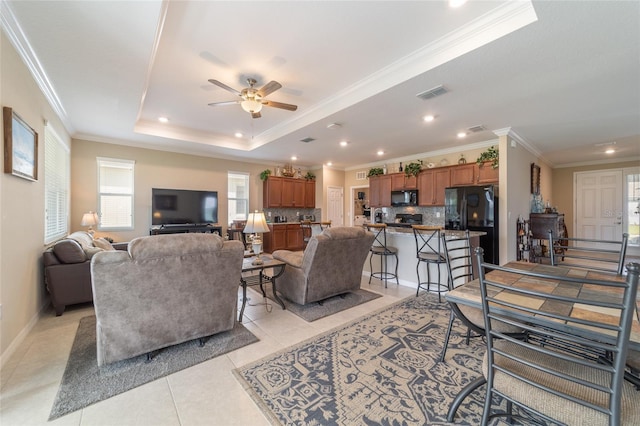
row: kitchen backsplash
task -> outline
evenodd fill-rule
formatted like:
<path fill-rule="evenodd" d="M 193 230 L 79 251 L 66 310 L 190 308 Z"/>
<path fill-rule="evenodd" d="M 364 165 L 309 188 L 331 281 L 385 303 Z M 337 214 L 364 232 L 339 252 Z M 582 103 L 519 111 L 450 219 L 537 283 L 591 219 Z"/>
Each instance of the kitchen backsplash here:
<path fill-rule="evenodd" d="M 275 217 L 277 216 L 286 217 L 286 222 L 299 222 L 299 215 L 313 215 L 316 221 L 321 221 L 321 209 L 315 208 L 316 209 L 302 208 L 269 208 L 264 210 L 265 215 L 268 222 L 275 222 Z"/>

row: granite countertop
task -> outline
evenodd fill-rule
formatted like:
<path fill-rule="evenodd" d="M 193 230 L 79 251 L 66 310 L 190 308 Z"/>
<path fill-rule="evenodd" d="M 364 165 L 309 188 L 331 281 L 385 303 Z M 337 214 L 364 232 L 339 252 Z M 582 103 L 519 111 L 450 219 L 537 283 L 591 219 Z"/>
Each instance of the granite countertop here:
<path fill-rule="evenodd" d="M 396 234 L 403 235 L 401 234 L 413 235 L 413 231 L 411 228 L 391 227 L 387 227 L 387 234 Z M 460 238 L 464 236 L 465 231 L 457 230 L 444 230 L 444 228 L 441 232 L 448 237 L 456 238 Z M 486 235 L 486 232 L 480 231 L 469 231 L 470 237 L 477 237 L 481 236 Z"/>

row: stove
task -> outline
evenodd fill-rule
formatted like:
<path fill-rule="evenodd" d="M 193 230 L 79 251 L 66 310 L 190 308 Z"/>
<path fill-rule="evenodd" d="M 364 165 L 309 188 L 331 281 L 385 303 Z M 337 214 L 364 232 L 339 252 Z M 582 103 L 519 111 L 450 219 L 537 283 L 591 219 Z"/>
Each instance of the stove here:
<path fill-rule="evenodd" d="M 388 221 L 387 226 L 392 227 L 396 227 L 409 228 L 413 225 L 418 225 L 422 224 L 422 214 L 406 214 L 400 213 L 395 215 L 395 221 L 390 223 Z"/>

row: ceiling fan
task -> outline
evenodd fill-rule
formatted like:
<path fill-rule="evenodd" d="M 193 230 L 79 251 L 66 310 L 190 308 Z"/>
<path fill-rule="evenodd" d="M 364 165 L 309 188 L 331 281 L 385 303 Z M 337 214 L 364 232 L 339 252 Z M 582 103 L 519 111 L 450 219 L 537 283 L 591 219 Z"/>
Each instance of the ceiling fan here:
<path fill-rule="evenodd" d="M 278 102 L 264 99 L 265 97 L 281 88 L 281 84 L 275 81 L 271 81 L 259 89 L 253 88 L 257 81 L 252 78 L 248 78 L 247 82 L 250 86 L 239 91 L 234 89 L 215 79 L 208 79 L 209 82 L 241 97 L 241 100 L 210 103 L 209 106 L 220 106 L 236 104 L 240 104 L 243 110 L 250 113 L 253 118 L 261 118 L 260 112 L 263 105 L 293 111 L 297 111 L 297 106 L 295 105 Z"/>

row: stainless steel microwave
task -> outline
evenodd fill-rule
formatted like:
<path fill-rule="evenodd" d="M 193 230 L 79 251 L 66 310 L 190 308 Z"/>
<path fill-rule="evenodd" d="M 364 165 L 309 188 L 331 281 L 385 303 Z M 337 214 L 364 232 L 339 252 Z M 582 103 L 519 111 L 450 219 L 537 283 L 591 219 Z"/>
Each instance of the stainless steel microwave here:
<path fill-rule="evenodd" d="M 402 191 L 391 191 L 391 206 L 397 207 L 406 206 L 418 206 L 418 190 L 404 190 Z"/>

